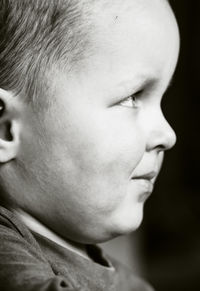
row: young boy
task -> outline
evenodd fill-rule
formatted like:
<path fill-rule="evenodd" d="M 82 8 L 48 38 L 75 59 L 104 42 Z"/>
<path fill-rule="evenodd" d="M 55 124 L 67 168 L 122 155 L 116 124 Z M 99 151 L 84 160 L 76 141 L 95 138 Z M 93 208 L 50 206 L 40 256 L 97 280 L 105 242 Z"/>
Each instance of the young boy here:
<path fill-rule="evenodd" d="M 160 108 L 161 99 L 169 84 L 176 66 L 179 48 L 179 36 L 176 21 L 167 1 L 163 0 L 72 0 L 1 0 L 0 53 L 0 181 L 1 188 L 0 227 L 0 291 L 8 291 L 42 291 L 75 290 L 94 291 L 98 290 L 139 291 L 153 290 L 145 282 L 137 278 L 115 261 L 103 256 L 96 244 L 135 230 L 141 223 L 144 202 L 151 193 L 162 163 L 164 152 L 173 146 L 176 138 L 174 132 L 165 119 Z"/>

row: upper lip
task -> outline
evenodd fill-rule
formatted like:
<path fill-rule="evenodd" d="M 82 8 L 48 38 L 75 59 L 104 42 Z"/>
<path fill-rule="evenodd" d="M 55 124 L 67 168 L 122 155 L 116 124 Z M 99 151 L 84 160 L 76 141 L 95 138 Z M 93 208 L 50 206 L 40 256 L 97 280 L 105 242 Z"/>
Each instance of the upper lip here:
<path fill-rule="evenodd" d="M 151 171 L 143 174 L 138 175 L 134 175 L 132 178 L 133 179 L 143 179 L 150 180 L 156 177 L 157 176 L 157 172 L 155 171 Z"/>

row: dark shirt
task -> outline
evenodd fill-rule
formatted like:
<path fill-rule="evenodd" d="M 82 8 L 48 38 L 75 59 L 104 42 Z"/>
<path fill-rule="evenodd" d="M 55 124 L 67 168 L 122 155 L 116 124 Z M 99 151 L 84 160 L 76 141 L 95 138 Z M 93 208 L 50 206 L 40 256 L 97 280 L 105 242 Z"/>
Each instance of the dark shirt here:
<path fill-rule="evenodd" d="M 88 253 L 93 260 L 89 260 L 69 250 L 38 234 L 31 232 L 18 218 L 14 213 L 0 206 L 0 290 L 3 291 L 154 291 L 147 283 L 135 276 L 128 269 L 118 262 L 108 259 L 103 256 L 100 248 L 91 245 L 87 245 Z"/>

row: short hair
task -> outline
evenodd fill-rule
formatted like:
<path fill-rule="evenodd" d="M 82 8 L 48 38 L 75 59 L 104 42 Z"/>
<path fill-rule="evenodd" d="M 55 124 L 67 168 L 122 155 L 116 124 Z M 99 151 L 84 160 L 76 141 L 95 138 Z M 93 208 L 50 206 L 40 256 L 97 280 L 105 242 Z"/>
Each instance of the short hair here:
<path fill-rule="evenodd" d="M 47 71 L 57 64 L 63 64 L 69 71 L 85 54 L 85 49 L 88 43 L 88 34 L 87 29 L 83 29 L 88 23 L 87 11 L 82 8 L 87 1 L 81 0 L 0 0 L 0 87 L 6 90 L 12 91 L 16 94 L 20 94 L 24 96 L 26 101 L 33 101 L 34 97 L 38 95 L 44 85 Z"/>

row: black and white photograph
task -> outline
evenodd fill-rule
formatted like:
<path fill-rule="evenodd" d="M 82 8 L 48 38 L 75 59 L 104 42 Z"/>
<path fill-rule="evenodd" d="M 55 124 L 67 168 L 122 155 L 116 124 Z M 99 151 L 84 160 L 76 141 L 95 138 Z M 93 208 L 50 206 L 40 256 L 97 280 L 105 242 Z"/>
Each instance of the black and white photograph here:
<path fill-rule="evenodd" d="M 200 83 L 199 60 L 200 44 L 199 1 L 151 0 L 0 0 L 0 291 L 200 291 L 200 195 L 199 186 L 200 144 L 199 131 L 200 117 L 199 87 Z"/>

